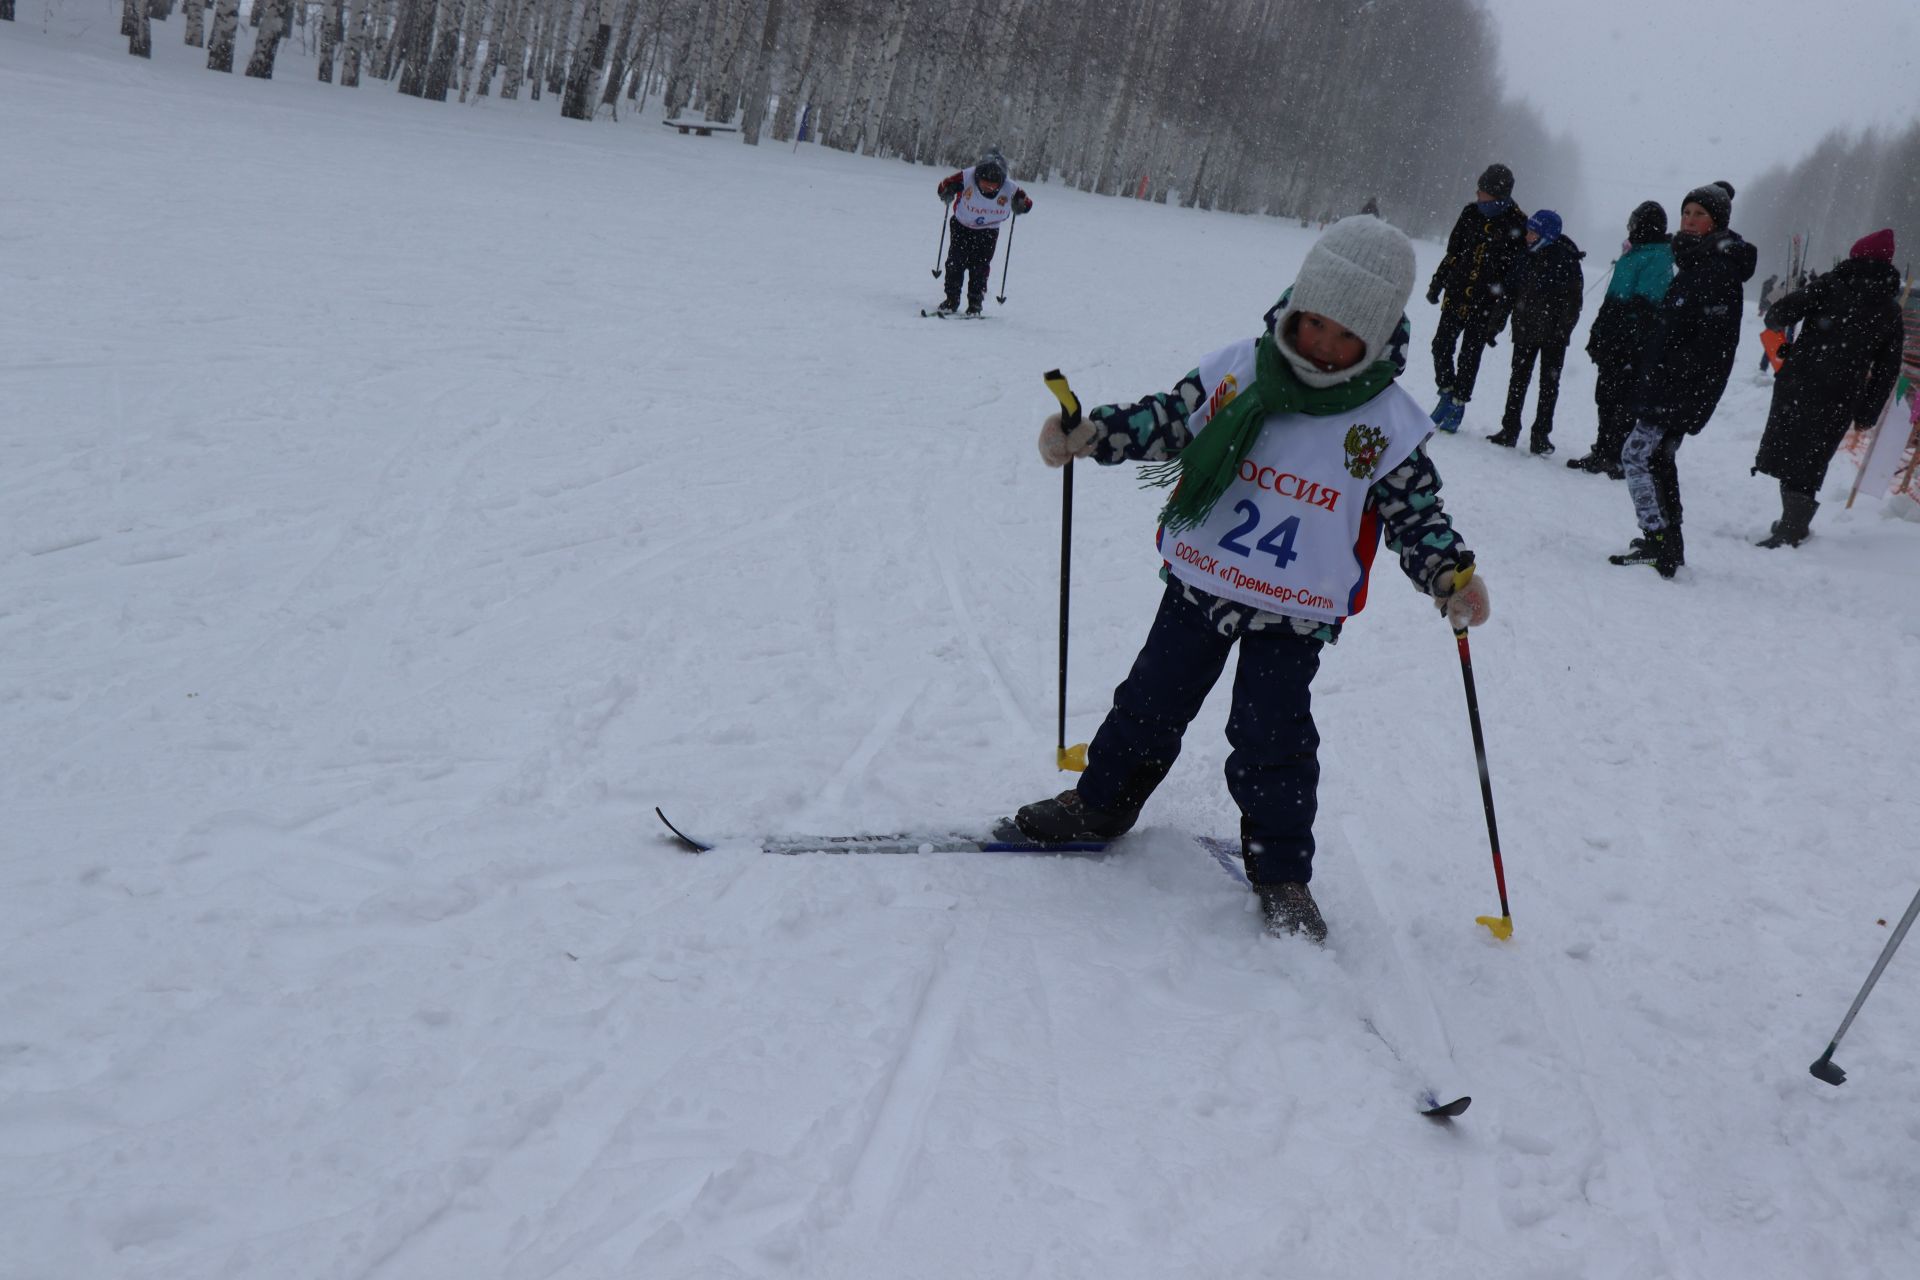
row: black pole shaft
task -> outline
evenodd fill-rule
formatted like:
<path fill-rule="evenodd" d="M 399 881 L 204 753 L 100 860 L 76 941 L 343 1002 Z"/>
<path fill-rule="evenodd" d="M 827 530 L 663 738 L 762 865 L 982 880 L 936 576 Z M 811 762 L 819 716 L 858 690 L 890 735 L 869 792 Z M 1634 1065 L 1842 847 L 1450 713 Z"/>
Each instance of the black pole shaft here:
<path fill-rule="evenodd" d="M 1502 917 L 1510 917 L 1489 772 L 1466 629 L 1460 628 L 1455 631 L 1481 788 Z"/>
<path fill-rule="evenodd" d="M 1070 457 L 1063 468 L 1062 520 L 1061 528 L 1058 670 L 1057 750 L 1064 753 L 1067 697 L 1069 629 L 1070 563 L 1073 481 L 1072 461 Z"/>
<path fill-rule="evenodd" d="M 950 218 L 950 205 L 943 202 L 941 228 L 936 251 L 936 261 L 931 274 L 937 279 L 942 273 L 944 250 L 948 225 Z"/>
<path fill-rule="evenodd" d="M 996 299 L 997 303 L 1003 305 L 1006 300 L 1006 281 L 1009 272 L 1014 231 L 1017 226 L 1018 215 L 1016 213 L 1010 221 L 1008 228 L 1007 247 L 1003 260 L 1003 273 L 1001 287 Z"/>
<path fill-rule="evenodd" d="M 1915 896 L 1875 964 L 1836 1032 L 1822 1060 L 1830 1059 L 1866 999 L 1920 912 L 1920 891 Z"/>

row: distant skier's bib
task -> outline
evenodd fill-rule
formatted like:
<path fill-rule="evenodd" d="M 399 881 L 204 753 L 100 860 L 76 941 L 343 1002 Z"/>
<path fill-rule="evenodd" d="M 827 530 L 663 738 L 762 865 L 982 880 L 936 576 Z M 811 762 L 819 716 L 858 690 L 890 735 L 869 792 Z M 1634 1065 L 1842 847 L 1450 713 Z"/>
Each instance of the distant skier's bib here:
<path fill-rule="evenodd" d="M 993 197 L 988 197 L 981 193 L 976 184 L 974 168 L 970 167 L 963 172 L 963 188 L 956 202 L 952 217 L 964 226 L 977 228 L 996 227 L 1012 216 L 1012 199 L 1021 187 L 1009 177 Z"/>
<path fill-rule="evenodd" d="M 1433 430 L 1432 421 L 1396 384 L 1348 413 L 1324 417 L 1296 413 L 1269 416 L 1233 483 L 1201 525 L 1176 533 L 1160 531 L 1159 547 L 1172 575 L 1210 594 L 1297 617 L 1333 623 L 1363 609 L 1369 572 L 1379 538 L 1378 516 L 1367 502 L 1371 486 L 1406 460 Z M 1198 372 L 1211 397 L 1188 421 L 1195 434 L 1255 375 L 1255 342 L 1249 339 L 1204 358 Z"/>

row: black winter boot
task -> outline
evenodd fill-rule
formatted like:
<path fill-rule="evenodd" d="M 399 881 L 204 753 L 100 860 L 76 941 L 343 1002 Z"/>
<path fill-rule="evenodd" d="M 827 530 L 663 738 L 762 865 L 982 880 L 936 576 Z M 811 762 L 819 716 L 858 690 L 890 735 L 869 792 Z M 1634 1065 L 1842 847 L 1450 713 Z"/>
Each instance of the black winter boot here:
<path fill-rule="evenodd" d="M 1655 567 L 1661 577 L 1671 579 L 1676 575 L 1678 568 L 1684 565 L 1684 543 L 1681 527 L 1677 524 L 1670 526 L 1657 536 Z"/>
<path fill-rule="evenodd" d="M 1556 450 L 1551 442 L 1548 434 L 1542 432 L 1536 427 L 1531 434 L 1529 449 L 1530 453 L 1537 456 L 1551 456 Z"/>
<path fill-rule="evenodd" d="M 1516 426 L 1503 426 L 1499 431 L 1487 435 L 1485 439 L 1494 444 L 1508 448 L 1514 448 L 1517 444 L 1520 429 Z"/>
<path fill-rule="evenodd" d="M 1108 812 L 1092 809 L 1085 804 L 1077 790 L 1066 790 L 1052 798 L 1024 806 L 1015 813 L 1014 822 L 1025 835 L 1040 843 L 1115 839 L 1132 828 L 1138 817 L 1139 809 Z"/>
<path fill-rule="evenodd" d="M 1269 934 L 1278 937 L 1302 935 L 1316 944 L 1323 943 L 1328 935 L 1327 927 L 1307 884 L 1298 882 L 1285 882 L 1277 884 L 1252 886 L 1259 897 L 1264 926 Z"/>
<path fill-rule="evenodd" d="M 1673 578 L 1684 561 L 1683 542 L 1678 525 L 1662 531 L 1647 534 L 1633 540 L 1627 552 L 1609 557 L 1610 563 L 1623 566 L 1652 565 L 1663 578 Z"/>
<path fill-rule="evenodd" d="M 1797 547 L 1809 537 L 1811 521 L 1820 504 L 1809 494 L 1787 490 L 1782 488 L 1783 516 L 1771 526 L 1770 536 L 1756 544 L 1762 548 Z"/>

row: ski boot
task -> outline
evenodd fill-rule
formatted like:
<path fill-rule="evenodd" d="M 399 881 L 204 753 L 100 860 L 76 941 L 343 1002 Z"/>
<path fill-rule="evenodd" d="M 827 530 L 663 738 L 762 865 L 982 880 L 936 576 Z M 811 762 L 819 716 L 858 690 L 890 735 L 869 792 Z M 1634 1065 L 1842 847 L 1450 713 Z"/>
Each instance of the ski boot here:
<path fill-rule="evenodd" d="M 983 308 L 981 303 L 977 302 L 971 302 L 966 309 L 965 314 L 968 318 L 980 318 L 983 314 Z"/>
<path fill-rule="evenodd" d="M 1077 790 L 1069 789 L 1054 797 L 1021 807 L 1014 816 L 1015 825 L 1028 837 L 1039 843 L 1110 840 L 1125 834 L 1137 821 L 1139 811 L 1104 812 L 1087 807 Z"/>
<path fill-rule="evenodd" d="M 1306 883 L 1285 882 L 1275 884 L 1253 886 L 1259 899 L 1264 926 L 1268 934 L 1277 937 L 1300 935 L 1317 944 L 1324 943 L 1329 931 Z"/>
<path fill-rule="evenodd" d="M 930 311 L 930 315 L 940 317 L 949 317 L 955 314 L 959 308 L 958 300 L 944 300 Z"/>

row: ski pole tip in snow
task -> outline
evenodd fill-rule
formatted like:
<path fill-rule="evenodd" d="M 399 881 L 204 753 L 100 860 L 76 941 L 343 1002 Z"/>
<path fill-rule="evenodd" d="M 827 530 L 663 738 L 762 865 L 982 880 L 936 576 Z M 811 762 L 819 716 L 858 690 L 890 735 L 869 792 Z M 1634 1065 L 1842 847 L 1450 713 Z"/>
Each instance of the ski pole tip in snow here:
<path fill-rule="evenodd" d="M 1846 1072 L 1831 1060 L 1830 1052 L 1810 1065 L 1809 1071 L 1815 1078 L 1838 1087 L 1846 1081 Z"/>
<path fill-rule="evenodd" d="M 1087 756 L 1088 744 L 1076 744 L 1070 747 L 1061 747 L 1056 749 L 1056 767 L 1061 771 L 1084 772 L 1087 767 Z"/>
<path fill-rule="evenodd" d="M 1485 927 L 1497 938 L 1504 941 L 1512 938 L 1513 926 L 1510 916 L 1503 915 L 1498 917 L 1490 916 L 1482 916 L 1476 917 L 1476 923 Z"/>

